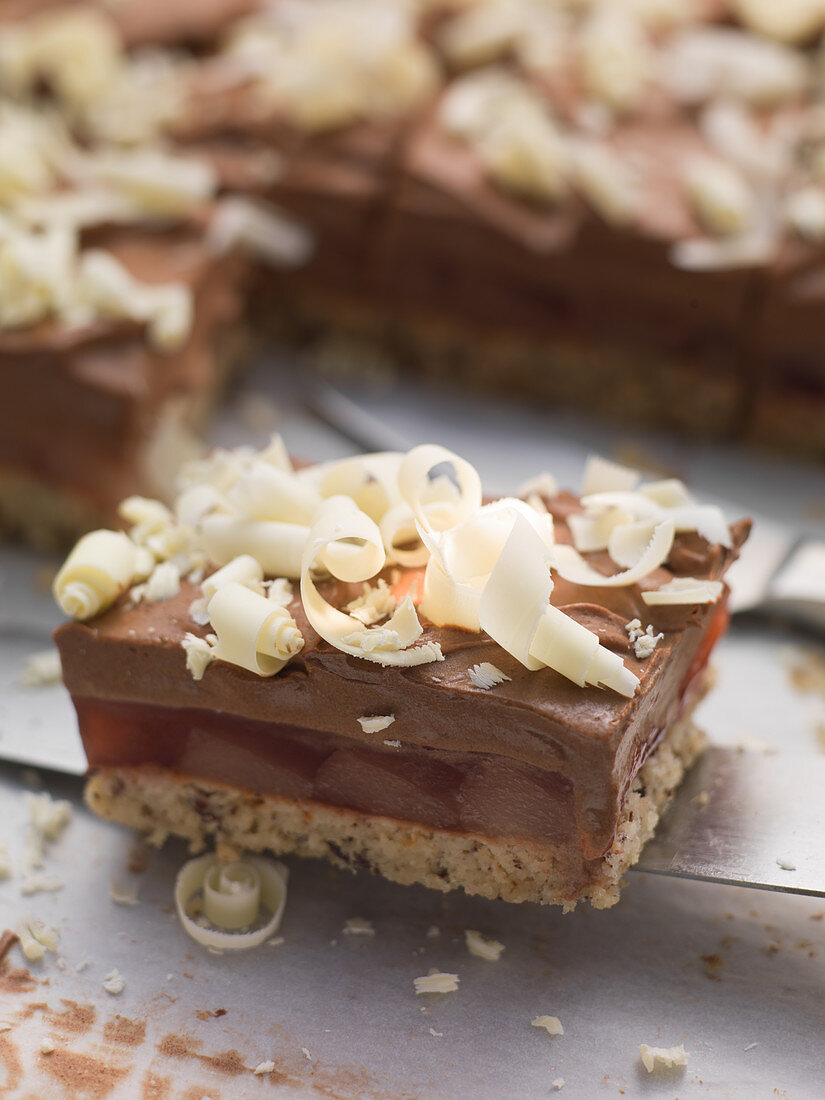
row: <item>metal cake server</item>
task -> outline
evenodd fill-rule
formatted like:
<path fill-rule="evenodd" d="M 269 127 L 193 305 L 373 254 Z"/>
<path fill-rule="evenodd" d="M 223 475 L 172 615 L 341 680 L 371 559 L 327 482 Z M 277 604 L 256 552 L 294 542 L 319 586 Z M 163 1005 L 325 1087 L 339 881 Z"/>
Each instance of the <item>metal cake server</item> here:
<path fill-rule="evenodd" d="M 825 897 L 825 759 L 797 753 L 764 753 L 711 746 L 689 772 L 658 827 L 654 838 L 646 845 L 635 870 L 683 878 Z"/>

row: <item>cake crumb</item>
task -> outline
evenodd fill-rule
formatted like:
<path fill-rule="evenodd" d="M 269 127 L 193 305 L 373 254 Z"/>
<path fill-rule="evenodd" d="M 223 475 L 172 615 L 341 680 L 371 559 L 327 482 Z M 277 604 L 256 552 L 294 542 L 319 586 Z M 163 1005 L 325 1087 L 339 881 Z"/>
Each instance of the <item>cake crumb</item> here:
<path fill-rule="evenodd" d="M 443 1037 L 443 1033 L 437 1031 L 433 1028 L 431 1026 L 428 1030 L 430 1035 L 434 1037 Z"/>
<path fill-rule="evenodd" d="M 546 1015 L 542 1015 L 534 1018 L 531 1022 L 532 1027 L 545 1029 L 550 1036 L 564 1036 L 564 1029 L 562 1023 L 558 1017 Z"/>
<path fill-rule="evenodd" d="M 386 746 L 396 748 L 401 748 L 401 741 L 396 739 L 386 739 L 382 742 Z"/>
<path fill-rule="evenodd" d="M 90 965 L 92 960 L 89 956 L 84 954 L 84 955 L 75 966 L 75 972 L 80 973 L 86 969 Z"/>
<path fill-rule="evenodd" d="M 260 1062 L 254 1069 L 252 1074 L 262 1076 L 272 1073 L 275 1069 L 275 1062 L 270 1060 Z"/>
<path fill-rule="evenodd" d="M 281 946 L 285 942 L 285 938 L 282 936 L 276 936 L 266 941 L 267 946 Z"/>
<path fill-rule="evenodd" d="M 46 1055 L 53 1053 L 56 1049 L 53 1041 L 49 1039 L 44 1039 L 40 1045 L 40 1053 Z"/>
<path fill-rule="evenodd" d="M 564 1088 L 565 1082 L 564 1078 L 559 1077 L 555 1079 L 552 1083 L 552 1087 L 554 1091 L 559 1091 Z"/>
<path fill-rule="evenodd" d="M 473 930 L 465 930 L 465 943 L 470 954 L 489 961 L 498 961 L 505 948 L 504 944 L 493 939 L 487 939 L 478 932 Z"/>
<path fill-rule="evenodd" d="M 482 662 L 469 668 L 468 677 L 474 686 L 483 689 L 490 689 L 506 681 L 511 681 L 511 677 L 502 672 L 499 668 L 490 662 Z"/>
<path fill-rule="evenodd" d="M 648 1073 L 652 1073 L 658 1066 L 667 1069 L 685 1067 L 687 1063 L 687 1055 L 682 1044 L 668 1048 L 653 1047 L 646 1044 L 640 1044 L 639 1049 L 641 1060 Z"/>
<path fill-rule="evenodd" d="M 307 1047 L 302 1047 L 302 1052 L 307 1060 L 307 1061 L 312 1062 L 312 1056 L 309 1051 Z"/>
<path fill-rule="evenodd" d="M 102 988 L 111 995 L 117 995 L 121 993 L 125 987 L 125 979 L 116 968 L 107 974 L 102 983 Z"/>
<path fill-rule="evenodd" d="M 785 857 L 778 857 L 776 860 L 777 865 L 782 869 L 788 871 L 797 871 L 797 866 L 793 861 Z"/>
<path fill-rule="evenodd" d="M 355 917 L 347 919 L 344 925 L 343 932 L 344 935 L 356 935 L 375 936 L 375 931 L 372 922 L 362 918 Z"/>
<path fill-rule="evenodd" d="M 426 976 L 421 976 L 414 979 L 415 995 L 436 993 L 443 994 L 457 991 L 459 986 L 459 975 L 441 972 L 433 968 Z"/>
<path fill-rule="evenodd" d="M 22 687 L 43 687 L 62 682 L 62 671 L 59 653 L 56 648 L 53 648 L 30 655 L 26 658 L 19 682 Z"/>
<path fill-rule="evenodd" d="M 743 1050 L 744 1052 L 748 1052 L 754 1049 L 758 1046 L 758 1042 L 752 1042 L 744 1047 Z"/>
<path fill-rule="evenodd" d="M 377 733 L 385 729 L 395 722 L 395 716 L 391 714 L 382 716 L 369 716 L 359 717 L 357 720 L 361 727 L 363 732 L 368 733 Z"/>

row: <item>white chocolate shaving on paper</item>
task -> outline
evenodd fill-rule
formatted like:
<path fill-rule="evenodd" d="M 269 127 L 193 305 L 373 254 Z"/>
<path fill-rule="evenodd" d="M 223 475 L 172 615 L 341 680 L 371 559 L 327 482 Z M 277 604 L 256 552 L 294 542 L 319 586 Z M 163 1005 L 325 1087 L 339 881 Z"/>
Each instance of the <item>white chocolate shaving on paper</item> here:
<path fill-rule="evenodd" d="M 126 983 L 125 979 L 116 968 L 107 974 L 101 984 L 103 989 L 111 995 L 115 996 L 121 993 L 125 987 Z"/>
<path fill-rule="evenodd" d="M 179 919 L 186 933 L 203 946 L 221 951 L 249 949 L 264 943 L 279 928 L 286 902 L 288 871 L 284 864 L 266 858 L 250 856 L 232 863 L 223 863 L 211 854 L 191 860 L 183 866 L 177 876 L 174 895 Z M 263 924 L 257 927 L 263 911 L 267 914 Z"/>
<path fill-rule="evenodd" d="M 483 959 L 494 962 L 498 961 L 505 948 L 504 944 L 493 939 L 487 939 L 477 931 L 467 929 L 465 933 L 465 943 L 470 954 Z"/>
<path fill-rule="evenodd" d="M 37 834 L 44 840 L 50 842 L 56 841 L 72 819 L 72 810 L 71 803 L 67 800 L 54 800 L 47 792 L 35 793 L 27 793 L 26 798 L 31 825 Z"/>
<path fill-rule="evenodd" d="M 645 603 L 651 606 L 660 605 L 672 605 L 714 603 L 720 598 L 724 589 L 723 583 L 718 581 L 681 577 L 676 577 L 666 584 L 655 590 L 642 592 L 642 598 Z"/>
<path fill-rule="evenodd" d="M 372 922 L 363 918 L 355 917 L 346 920 L 342 931 L 344 935 L 356 935 L 375 936 L 375 931 Z"/>
<path fill-rule="evenodd" d="M 559 1018 L 554 1016 L 542 1015 L 534 1018 L 531 1022 L 531 1026 L 546 1030 L 549 1035 L 554 1036 L 564 1036 L 564 1029 Z"/>
<path fill-rule="evenodd" d="M 62 676 L 62 671 L 59 651 L 55 648 L 32 654 L 27 657 L 19 681 L 20 685 L 26 687 L 44 687 L 61 682 Z"/>
<path fill-rule="evenodd" d="M 383 716 L 371 716 L 359 717 L 357 720 L 363 732 L 368 733 L 377 733 L 387 728 L 395 722 L 395 715 L 385 715 Z"/>
<path fill-rule="evenodd" d="M 32 916 L 28 915 L 18 922 L 15 929 L 24 957 L 30 961 L 36 961 L 42 959 L 47 951 L 55 952 L 59 944 L 59 930 Z"/>
<path fill-rule="evenodd" d="M 414 979 L 414 986 L 416 995 L 437 993 L 442 994 L 457 991 L 459 986 L 459 975 L 447 973 L 433 969 L 425 976 L 421 976 Z"/>
<path fill-rule="evenodd" d="M 652 1073 L 658 1067 L 669 1069 L 676 1067 L 683 1067 L 687 1065 L 687 1055 L 682 1044 L 668 1048 L 655 1047 L 640 1043 L 639 1050 L 641 1061 L 648 1073 Z"/>
<path fill-rule="evenodd" d="M 468 677 L 473 685 L 482 689 L 490 689 L 504 682 L 512 680 L 496 666 L 490 662 L 482 662 L 469 668 Z"/>

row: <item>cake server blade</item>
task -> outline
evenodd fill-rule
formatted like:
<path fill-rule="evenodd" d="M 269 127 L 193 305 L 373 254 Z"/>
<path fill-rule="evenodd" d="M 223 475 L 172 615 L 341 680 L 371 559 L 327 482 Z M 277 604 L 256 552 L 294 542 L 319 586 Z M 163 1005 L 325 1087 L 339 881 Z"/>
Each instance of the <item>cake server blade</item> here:
<path fill-rule="evenodd" d="M 683 878 L 825 897 L 825 759 L 794 753 L 768 754 L 711 746 L 689 772 L 658 827 L 654 838 L 646 845 L 635 870 Z"/>

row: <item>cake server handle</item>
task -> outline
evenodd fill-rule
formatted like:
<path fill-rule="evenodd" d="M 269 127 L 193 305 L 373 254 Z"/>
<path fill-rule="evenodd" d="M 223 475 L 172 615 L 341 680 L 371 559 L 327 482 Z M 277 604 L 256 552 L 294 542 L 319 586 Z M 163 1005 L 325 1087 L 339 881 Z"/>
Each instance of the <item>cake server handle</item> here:
<path fill-rule="evenodd" d="M 709 747 L 688 774 L 650 841 L 646 844 L 635 870 L 690 879 L 825 897 L 825 759 L 797 753 L 759 753 L 723 747 Z"/>

